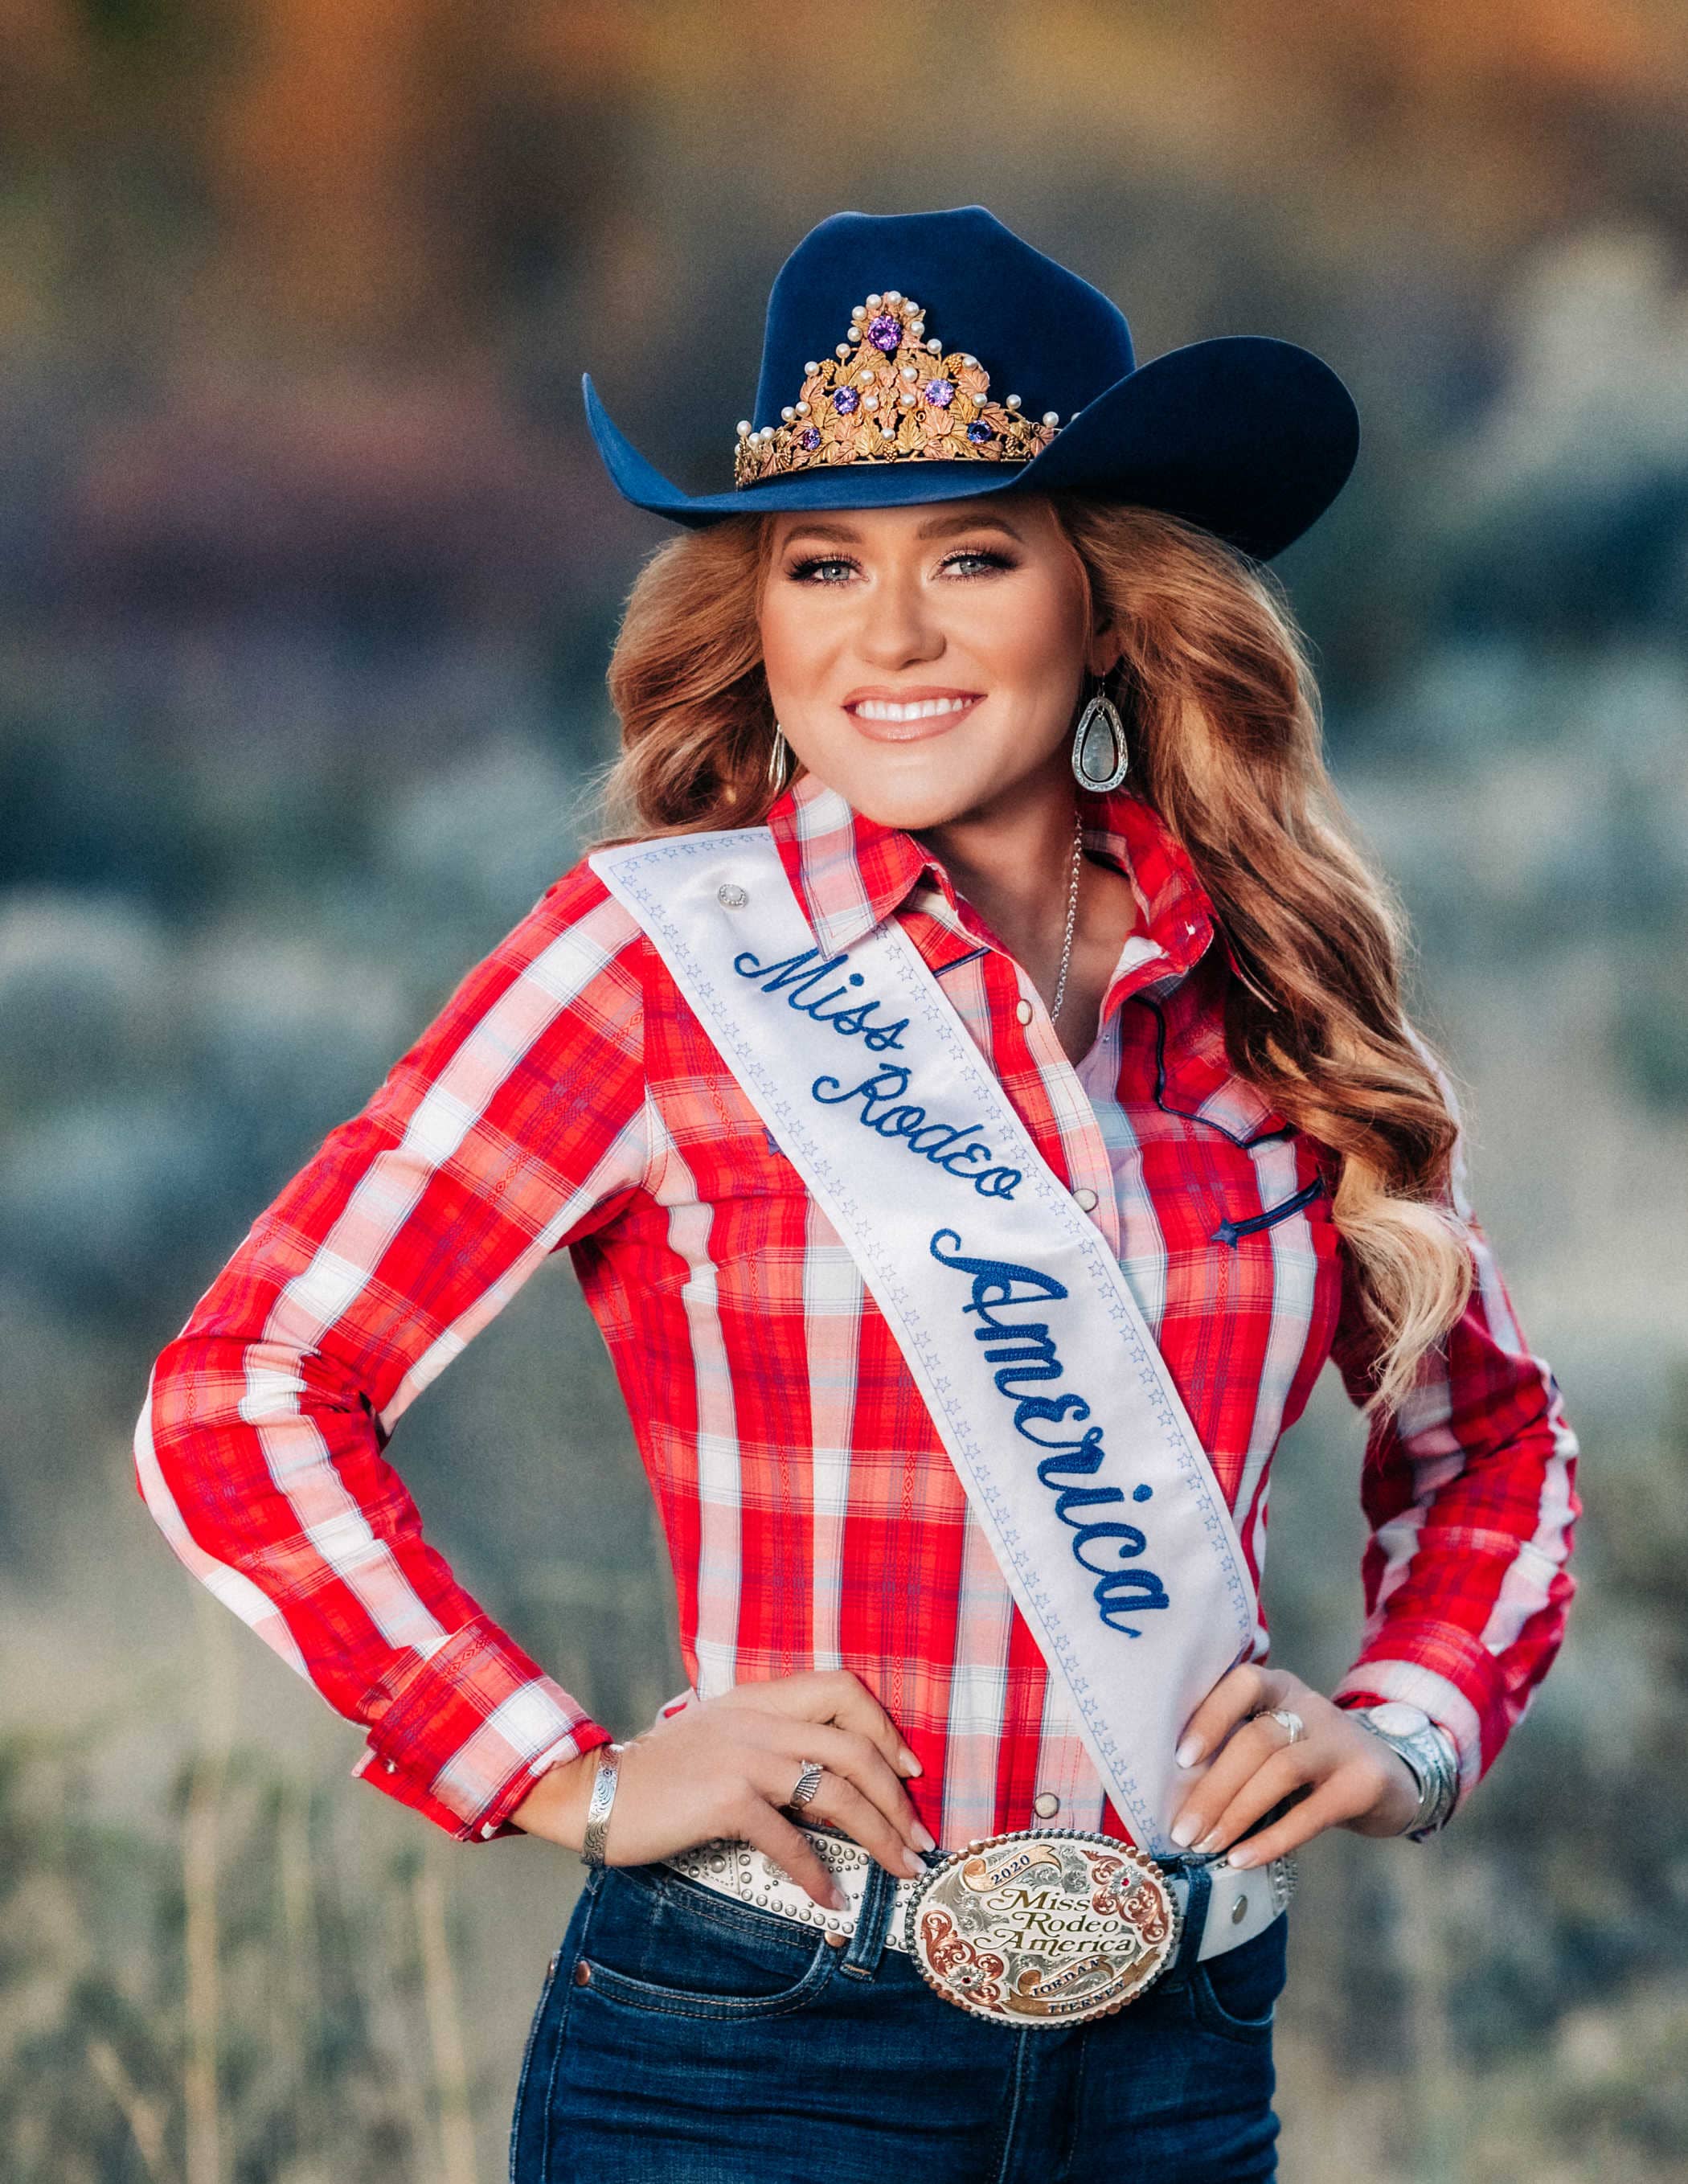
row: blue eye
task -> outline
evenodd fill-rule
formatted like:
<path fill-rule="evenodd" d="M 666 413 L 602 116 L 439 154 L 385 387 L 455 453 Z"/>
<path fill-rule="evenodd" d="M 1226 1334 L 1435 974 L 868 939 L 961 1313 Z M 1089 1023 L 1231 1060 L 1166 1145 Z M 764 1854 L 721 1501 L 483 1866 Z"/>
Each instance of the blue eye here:
<path fill-rule="evenodd" d="M 1016 566 L 1011 558 L 993 549 L 962 550 L 947 558 L 944 566 L 948 567 L 953 561 L 964 561 L 979 564 L 990 570 L 1010 569 Z"/>
<path fill-rule="evenodd" d="M 844 580 L 833 576 L 816 576 L 822 571 L 855 571 L 858 565 L 845 555 L 809 557 L 794 563 L 787 573 L 791 581 L 828 585 Z M 946 556 L 940 566 L 947 570 L 958 562 L 978 565 L 961 573 L 964 582 L 980 573 L 992 573 L 1017 566 L 1012 558 L 994 549 L 959 549 Z"/>

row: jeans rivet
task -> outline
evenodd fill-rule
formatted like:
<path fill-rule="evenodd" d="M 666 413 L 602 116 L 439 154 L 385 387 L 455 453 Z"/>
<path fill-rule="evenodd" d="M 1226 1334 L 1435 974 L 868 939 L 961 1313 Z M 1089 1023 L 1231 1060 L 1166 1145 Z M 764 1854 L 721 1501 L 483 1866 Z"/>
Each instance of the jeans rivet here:
<path fill-rule="evenodd" d="M 583 1986 L 590 1984 L 592 1977 L 591 1964 L 582 1958 L 577 1965 L 573 1975 L 573 1984 Z"/>

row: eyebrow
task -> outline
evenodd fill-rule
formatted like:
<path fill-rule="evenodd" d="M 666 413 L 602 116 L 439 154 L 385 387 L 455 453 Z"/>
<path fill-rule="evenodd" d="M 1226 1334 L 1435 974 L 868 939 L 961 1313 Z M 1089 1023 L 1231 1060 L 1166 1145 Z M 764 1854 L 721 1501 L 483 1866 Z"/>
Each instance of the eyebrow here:
<path fill-rule="evenodd" d="M 1022 534 L 1009 520 L 996 515 L 974 515 L 965 513 L 938 517 L 922 525 L 915 535 L 921 539 L 986 528 L 999 530 L 1023 543 Z M 859 543 L 860 534 L 849 525 L 805 521 L 788 533 L 784 543 L 788 546 L 798 539 L 812 538 L 843 543 Z"/>

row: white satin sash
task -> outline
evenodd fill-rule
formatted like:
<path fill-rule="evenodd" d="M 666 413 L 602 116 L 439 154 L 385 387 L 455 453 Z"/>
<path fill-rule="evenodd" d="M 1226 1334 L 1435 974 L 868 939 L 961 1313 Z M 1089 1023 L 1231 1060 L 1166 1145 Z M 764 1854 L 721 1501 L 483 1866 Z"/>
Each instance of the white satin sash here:
<path fill-rule="evenodd" d="M 1045 1161 L 932 972 L 894 916 L 830 957 L 818 945 L 766 827 L 683 836 L 593 852 L 588 862 L 648 934 L 733 1073 L 850 1251 L 902 1351 L 1011 1591 L 1050 1667 L 1066 1685 L 1087 1750 L 1139 1846 L 1161 1852 L 1183 1791 L 1173 1752 L 1190 1711 L 1251 1644 L 1257 1606 L 1243 1552 L 1218 1483 L 1117 1261 Z"/>

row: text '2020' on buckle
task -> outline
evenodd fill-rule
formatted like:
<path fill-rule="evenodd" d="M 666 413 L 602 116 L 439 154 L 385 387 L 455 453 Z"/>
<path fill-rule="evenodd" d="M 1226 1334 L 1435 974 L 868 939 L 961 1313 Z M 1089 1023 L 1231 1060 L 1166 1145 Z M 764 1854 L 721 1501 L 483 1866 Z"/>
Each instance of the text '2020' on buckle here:
<path fill-rule="evenodd" d="M 1069 2024 L 1109 2014 L 1136 1998 L 1167 1965 L 1178 1947 L 1181 1918 L 1168 1879 L 1151 1859 L 1117 1839 L 1087 1831 L 1034 1829 L 977 1839 L 934 1866 L 917 1886 L 905 1908 L 905 1942 L 926 1980 L 943 1997 L 974 2014 L 1019 2025 Z"/>

